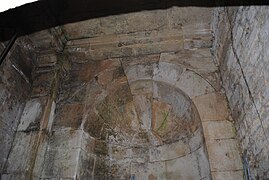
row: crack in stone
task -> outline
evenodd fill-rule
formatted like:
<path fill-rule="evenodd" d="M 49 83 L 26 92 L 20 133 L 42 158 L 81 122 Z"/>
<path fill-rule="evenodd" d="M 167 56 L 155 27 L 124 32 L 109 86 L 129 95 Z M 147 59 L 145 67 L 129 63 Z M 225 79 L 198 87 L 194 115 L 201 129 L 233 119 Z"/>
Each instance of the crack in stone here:
<path fill-rule="evenodd" d="M 229 12 L 228 8 L 225 8 L 229 26 L 230 36 L 232 50 L 236 60 L 240 68 L 240 71 L 244 80 L 245 84 L 246 84 L 249 96 L 254 106 L 256 112 L 258 116 L 259 120 L 261 124 L 261 127 L 266 138 L 266 135 L 263 123 L 261 117 L 261 116 L 257 107 L 253 96 L 247 80 L 245 74 L 239 57 L 236 51 L 234 44 L 234 39 L 233 30 L 232 21 L 229 16 Z M 268 137 L 266 140 L 269 142 L 269 141 Z"/>

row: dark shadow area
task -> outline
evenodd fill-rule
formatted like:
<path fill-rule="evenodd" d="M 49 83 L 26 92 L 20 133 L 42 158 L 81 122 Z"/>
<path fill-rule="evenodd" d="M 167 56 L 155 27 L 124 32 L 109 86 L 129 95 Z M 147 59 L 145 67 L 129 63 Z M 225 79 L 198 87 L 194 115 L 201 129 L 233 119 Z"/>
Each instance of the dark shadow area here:
<path fill-rule="evenodd" d="M 10 39 L 14 33 L 14 29 L 18 34 L 20 36 L 68 23 L 106 16 L 140 11 L 144 10 L 165 9 L 174 6 L 184 7 L 188 6 L 209 7 L 223 6 L 256 5 L 269 5 L 269 1 L 265 1 L 257 0 L 255 1 L 237 0 L 165 0 L 42 0 L 28 4 L 0 13 L 0 41 L 5 41 Z"/>

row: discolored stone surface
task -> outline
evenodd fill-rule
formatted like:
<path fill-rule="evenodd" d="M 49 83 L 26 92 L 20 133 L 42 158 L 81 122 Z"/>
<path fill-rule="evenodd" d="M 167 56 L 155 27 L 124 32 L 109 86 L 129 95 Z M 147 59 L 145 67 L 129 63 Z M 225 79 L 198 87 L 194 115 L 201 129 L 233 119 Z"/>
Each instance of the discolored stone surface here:
<path fill-rule="evenodd" d="M 256 179 L 267 179 L 269 178 L 268 141 L 269 134 L 268 127 L 268 74 L 268 30 L 269 25 L 268 16 L 268 6 L 255 6 L 243 7 L 231 8 L 217 8 L 214 13 L 213 30 L 216 38 L 213 47 L 215 61 L 220 65 L 220 73 L 223 80 L 223 86 L 225 89 L 231 110 L 231 115 L 235 121 L 237 132 L 237 136 L 240 142 L 242 152 L 245 152 L 249 163 L 250 173 L 251 178 Z"/>
<path fill-rule="evenodd" d="M 194 102 L 196 105 L 201 117 L 202 121 L 218 120 L 222 120 L 230 118 L 229 117 L 228 109 L 224 94 L 217 93 L 212 93 L 207 95 L 201 96 L 194 98 Z"/>
<path fill-rule="evenodd" d="M 24 109 L 22 117 L 13 122 L 6 123 L 0 119 L 3 130 L 0 135 L 7 137 L 3 143 L 11 147 L 15 131 L 17 131 L 15 140 L 8 159 L 8 167 L 2 178 L 55 179 L 146 179 L 152 180 L 161 179 L 220 179 L 224 177 L 238 179 L 242 176 L 242 166 L 232 120 L 229 116 L 229 109 L 221 86 L 218 66 L 214 64 L 210 50 L 212 46 L 211 21 L 212 8 L 184 7 L 172 7 L 167 9 L 118 14 L 64 25 L 30 35 L 30 39 L 36 42 L 35 49 L 38 53 L 34 65 L 32 91 Z M 0 91 L 0 100 L 6 102 L 11 93 L 5 89 Z M 2 81 L 17 79 L 9 75 Z M 259 131 L 252 131 L 253 136 L 260 137 Z M 20 106 L 11 104 L 19 112 Z M 259 156 L 262 165 L 267 162 Z M 22 156 L 21 161 L 15 162 Z M 262 154 L 267 153 L 263 149 Z"/>
<path fill-rule="evenodd" d="M 243 172 L 241 171 L 236 171 L 232 172 L 213 172 L 212 175 L 212 179 L 217 180 L 225 180 L 223 179 L 227 180 L 226 179 L 228 180 L 241 179 L 243 175 Z"/>
<path fill-rule="evenodd" d="M 75 103 L 77 104 L 68 104 L 62 105 L 58 108 L 56 110 L 55 118 L 53 124 L 53 128 L 68 127 L 73 128 L 71 129 L 76 129 L 80 128 L 82 122 L 83 116 L 83 108 L 84 108 L 83 104 Z"/>
<path fill-rule="evenodd" d="M 16 42 L 11 49 L 1 65 L 0 70 L 0 174 L 6 173 L 7 169 L 7 163 L 8 157 L 12 148 L 18 124 L 20 123 L 20 119 L 26 102 L 31 90 L 30 82 L 32 78 L 31 73 L 33 67 L 31 63 L 35 59 L 35 54 L 33 50 L 33 45 L 28 39 L 24 37 L 25 38 L 18 38 Z M 1 42 L 0 45 L 0 52 L 4 51 L 5 44 Z"/>
<path fill-rule="evenodd" d="M 44 102 L 41 101 L 43 100 L 36 98 L 38 99 L 33 99 L 29 101 L 27 101 L 21 118 L 20 123 L 17 129 L 17 131 L 29 131 L 38 130 L 43 108 Z"/>
<path fill-rule="evenodd" d="M 224 121 L 211 121 L 203 122 L 202 125 L 203 123 L 204 134 L 205 138 L 210 139 L 224 139 L 235 138 L 236 134 L 235 128 L 233 127 L 233 123 L 227 120 L 222 120 Z"/>
<path fill-rule="evenodd" d="M 240 157 L 238 153 L 238 148 L 236 140 L 232 139 L 221 139 L 219 140 L 214 140 L 208 141 L 208 151 L 211 156 L 209 156 L 209 160 L 213 171 L 225 171 L 242 170 L 242 164 L 240 160 Z M 220 156 L 220 154 L 224 154 L 226 156 Z"/>
<path fill-rule="evenodd" d="M 31 158 L 31 147 L 35 146 L 35 142 L 38 136 L 38 133 L 36 132 L 27 133 L 21 132 L 17 132 L 15 137 L 14 140 L 14 146 L 11 151 L 10 156 L 8 159 L 7 163 L 6 172 L 9 173 L 15 173 L 17 172 L 26 173 L 26 171 L 29 167 Z M 19 161 L 17 160 L 20 159 Z M 15 164 L 13 163 L 16 162 Z"/>

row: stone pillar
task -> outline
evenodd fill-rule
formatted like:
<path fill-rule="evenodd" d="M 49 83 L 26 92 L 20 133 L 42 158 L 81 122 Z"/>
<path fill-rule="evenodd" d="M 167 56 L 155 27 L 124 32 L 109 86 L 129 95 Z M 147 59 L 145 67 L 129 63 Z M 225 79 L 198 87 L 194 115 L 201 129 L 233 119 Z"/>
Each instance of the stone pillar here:
<path fill-rule="evenodd" d="M 42 165 L 47 147 L 47 142 L 49 137 L 54 116 L 55 106 L 55 101 L 58 88 L 59 75 L 60 71 L 57 64 L 57 55 L 53 53 L 54 54 L 48 54 L 44 56 L 39 56 L 36 68 L 33 74 L 34 78 L 31 96 L 26 103 L 19 125 L 16 132 L 16 136 L 13 145 L 7 164 L 7 175 L 3 178 L 8 179 L 38 179 L 42 169 Z"/>
<path fill-rule="evenodd" d="M 25 104 L 29 96 L 31 89 L 31 73 L 32 69 L 31 62 L 35 57 L 32 44 L 28 40 L 27 38 L 18 38 L 5 59 L 0 68 L 0 174 L 0 178 L 4 179 L 7 174 L 12 173 L 10 170 L 10 165 L 7 159 L 11 156 L 11 152 L 16 138 L 16 134 L 17 128 L 21 118 Z M 3 52 L 4 44 L 0 43 L 0 51 Z M 16 160 L 17 162 L 20 158 Z"/>

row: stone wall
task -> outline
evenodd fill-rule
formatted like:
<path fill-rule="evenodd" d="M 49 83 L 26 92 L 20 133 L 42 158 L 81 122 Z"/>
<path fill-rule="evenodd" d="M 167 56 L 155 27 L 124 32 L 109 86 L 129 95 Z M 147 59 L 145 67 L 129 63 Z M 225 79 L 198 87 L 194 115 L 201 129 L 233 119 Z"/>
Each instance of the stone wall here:
<path fill-rule="evenodd" d="M 59 86 L 59 92 L 56 102 L 56 109 L 52 127 L 52 134 L 49 138 L 41 179 L 65 178 L 92 179 L 192 179 L 242 179 L 242 166 L 235 137 L 224 94 L 221 90 L 218 68 L 214 65 L 210 51 L 212 40 L 211 31 L 209 27 L 211 14 L 210 9 L 190 9 L 193 14 L 192 19 L 182 15 L 183 11 L 187 13 L 188 9 L 174 8 L 164 11 L 135 13 L 136 17 L 131 14 L 107 17 L 66 25 L 62 27 L 67 34 L 68 40 L 63 53 L 62 60 L 64 75 Z M 149 21 L 157 24 L 155 29 L 148 29 L 147 23 L 143 23 L 143 17 L 157 18 L 151 15 L 161 16 L 160 21 Z M 129 22 L 131 17 L 138 21 L 139 26 L 135 27 Z M 118 26 L 109 27 L 111 23 L 117 23 Z M 201 15 L 209 19 L 199 20 Z M 171 13 L 174 17 L 167 21 Z M 157 25 L 164 22 L 163 26 Z"/>
<path fill-rule="evenodd" d="M 7 159 L 10 154 L 10 152 L 14 139 L 16 130 L 21 117 L 24 106 L 29 94 L 31 87 L 31 71 L 32 65 L 31 63 L 34 58 L 32 51 L 32 43 L 25 38 L 19 38 L 16 42 L 5 59 L 0 68 L 0 132 L 0 174 L 6 171 Z M 0 53 L 4 49 L 5 45 L 2 42 L 0 45 Z"/>
<path fill-rule="evenodd" d="M 268 101 L 269 97 L 268 93 L 269 87 L 268 88 L 269 67 L 268 63 L 269 33 L 269 6 L 247 6 L 243 7 L 216 8 L 214 14 L 214 21 L 213 26 L 215 39 L 213 49 L 216 62 L 219 66 L 224 89 L 225 89 L 232 115 L 236 125 L 238 139 L 240 140 L 241 148 L 242 153 L 246 152 L 249 163 L 252 178 L 257 179 L 264 179 L 269 178 L 269 130 Z"/>
<path fill-rule="evenodd" d="M 60 48 L 60 46 L 54 38 L 53 33 L 48 33 L 48 31 L 42 31 L 44 32 L 39 32 L 38 39 L 34 39 L 35 35 L 25 37 L 23 41 L 24 43 L 28 41 L 33 43 L 31 51 L 27 56 L 32 64 L 30 85 L 28 91 L 24 92 L 22 88 L 23 86 L 19 84 L 18 91 L 20 93 L 26 93 L 28 98 L 26 99 L 24 108 L 20 110 L 23 112 L 17 123 L 16 131 L 12 147 L 9 152 L 9 156 L 5 166 L 5 170 L 1 175 L 1 179 L 30 179 L 39 178 L 42 170 L 45 154 L 48 146 L 47 146 L 50 135 L 53 117 L 55 109 L 55 101 L 58 90 L 58 81 L 60 76 L 62 64 L 56 64 L 59 56 L 57 52 Z M 46 39 L 46 42 L 40 43 L 42 39 Z M 51 31 L 57 34 L 56 30 L 52 29 Z M 16 57 L 21 57 L 20 54 L 16 54 Z M 46 53 L 42 52 L 46 51 Z"/>
<path fill-rule="evenodd" d="M 138 12 L 93 19 L 38 32 L 28 37 L 35 43 L 35 49 L 38 53 L 33 74 L 32 90 L 24 109 L 2 179 L 6 180 L 21 179 L 147 179 L 219 179 L 232 180 L 242 178 L 242 166 L 239 154 L 232 121 L 230 117 L 225 96 L 221 88 L 219 72 L 213 61 L 210 51 L 212 44 L 212 36 L 210 27 L 212 8 L 180 7 L 174 7 L 169 9 Z"/>
<path fill-rule="evenodd" d="M 61 59 L 64 71 L 59 88 L 59 92 L 56 102 L 56 109 L 52 129 L 52 134 L 48 141 L 48 147 L 45 155 L 41 179 L 58 178 L 56 177 L 86 179 L 149 179 L 204 178 L 209 179 L 211 175 L 200 117 L 191 98 L 219 89 L 219 79 L 215 72 L 215 66 L 209 66 L 209 70 L 201 68 L 201 74 L 212 81 L 213 86 L 193 71 L 187 71 L 187 67 L 195 69 L 195 61 L 201 58 L 212 63 L 208 47 L 211 46 L 211 37 L 208 20 L 210 14 L 205 8 L 200 11 L 206 18 L 198 26 L 197 30 L 192 29 L 197 21 L 197 17 L 189 19 L 181 19 L 175 22 L 177 17 L 183 14 L 176 8 L 167 10 L 142 12 L 108 17 L 66 25 L 63 28 L 67 34 L 68 41 Z M 182 64 L 187 63 L 188 56 L 193 60 L 189 66 Z M 167 14 L 175 16 L 173 20 L 167 21 Z M 192 51 L 186 49 L 202 48 L 202 50 Z M 191 89 L 196 85 L 201 85 L 200 89 Z M 109 27 L 115 22 L 117 26 Z M 144 18 L 151 18 L 146 22 Z M 187 83 L 191 86 L 186 88 Z M 184 30 L 181 29 L 184 23 Z"/>
<path fill-rule="evenodd" d="M 195 83 L 203 85 L 201 90 L 188 92 L 191 96 L 195 97 L 214 90 L 207 82 L 194 73 L 190 72 L 171 62 L 178 55 L 166 54 L 161 55 L 156 54 L 148 57 L 116 59 L 109 59 L 98 61 L 86 61 L 82 63 L 75 62 L 67 56 L 65 60 L 70 63 L 69 70 L 61 82 L 60 91 L 56 105 L 56 111 L 52 129 L 52 134 L 48 141 L 48 147 L 44 157 L 44 167 L 40 179 L 59 178 L 57 177 L 85 179 L 89 178 L 100 179 L 128 179 L 132 177 L 138 179 L 156 178 L 171 179 L 179 177 L 186 178 L 210 178 L 210 172 L 205 145 L 203 141 L 203 134 L 200 117 L 189 96 L 183 92 L 177 87 L 186 83 L 194 85 Z M 173 78 L 170 83 L 162 82 L 168 78 L 166 73 L 169 68 L 174 71 Z M 181 81 L 177 78 L 182 76 Z M 194 83 L 191 77 L 195 78 Z M 175 128 L 171 132 L 170 128 Z"/>

